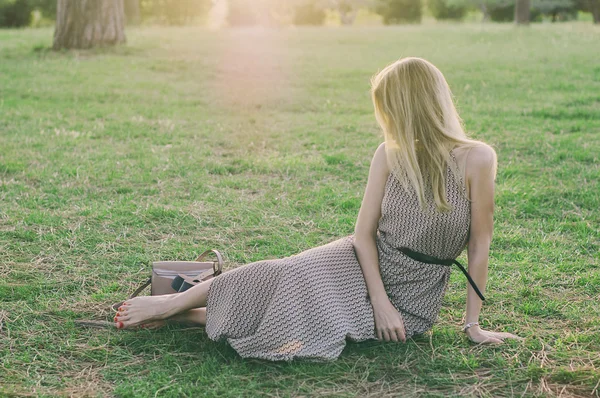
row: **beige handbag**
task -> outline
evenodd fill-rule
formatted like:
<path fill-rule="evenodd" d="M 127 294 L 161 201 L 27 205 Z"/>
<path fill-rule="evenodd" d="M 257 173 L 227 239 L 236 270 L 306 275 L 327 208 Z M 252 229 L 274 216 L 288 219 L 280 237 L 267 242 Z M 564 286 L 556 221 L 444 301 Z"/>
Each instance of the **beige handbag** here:
<path fill-rule="evenodd" d="M 152 274 L 150 278 L 139 286 L 129 297 L 129 299 L 133 298 L 139 295 L 146 287 L 151 286 L 151 296 L 182 292 L 201 282 L 217 276 L 222 273 L 223 260 L 221 254 L 216 250 L 208 250 L 203 253 L 194 261 L 158 261 L 152 263 Z M 206 256 L 212 252 L 216 257 L 216 261 L 203 261 Z M 123 302 L 112 304 L 113 311 L 117 311 Z"/>

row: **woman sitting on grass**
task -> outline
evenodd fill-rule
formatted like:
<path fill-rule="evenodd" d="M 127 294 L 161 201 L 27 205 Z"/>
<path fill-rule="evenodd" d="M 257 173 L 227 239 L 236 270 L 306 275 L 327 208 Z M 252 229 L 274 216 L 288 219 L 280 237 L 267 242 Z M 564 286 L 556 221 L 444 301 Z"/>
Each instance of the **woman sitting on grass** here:
<path fill-rule="evenodd" d="M 397 342 L 428 331 L 436 321 L 448 283 L 453 261 L 467 246 L 468 260 L 466 317 L 463 329 L 471 340 L 478 343 L 499 343 L 508 338 L 517 338 L 514 334 L 482 330 L 478 323 L 487 277 L 489 247 L 492 238 L 496 155 L 492 148 L 481 142 L 468 139 L 464 132 L 447 83 L 441 72 L 431 63 L 419 58 L 404 58 L 388 66 L 372 79 L 372 96 L 377 120 L 384 133 L 385 141 L 376 150 L 371 164 L 366 189 L 353 234 L 330 243 L 283 259 L 259 261 L 232 270 L 181 293 L 127 300 L 120 308 L 115 318 L 116 328 L 155 327 L 170 318 L 205 325 L 208 336 L 213 340 L 226 339 L 241 356 L 275 360 L 299 358 L 332 359 L 339 356 L 347 338 L 354 341 L 377 339 Z"/>

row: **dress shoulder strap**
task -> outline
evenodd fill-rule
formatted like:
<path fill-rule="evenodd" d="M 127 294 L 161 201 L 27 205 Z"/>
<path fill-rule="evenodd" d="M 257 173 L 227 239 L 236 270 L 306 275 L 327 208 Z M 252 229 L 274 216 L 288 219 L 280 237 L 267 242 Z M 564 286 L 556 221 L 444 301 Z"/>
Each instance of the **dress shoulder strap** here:
<path fill-rule="evenodd" d="M 454 163 L 456 172 L 455 174 L 458 178 L 457 184 L 460 186 L 466 197 L 466 184 L 463 177 L 464 177 L 460 171 L 459 167 L 458 162 L 454 153 L 454 149 L 451 149 L 449 153 Z M 450 165 L 448 168 L 451 169 Z M 454 173 L 450 170 L 453 175 Z"/>

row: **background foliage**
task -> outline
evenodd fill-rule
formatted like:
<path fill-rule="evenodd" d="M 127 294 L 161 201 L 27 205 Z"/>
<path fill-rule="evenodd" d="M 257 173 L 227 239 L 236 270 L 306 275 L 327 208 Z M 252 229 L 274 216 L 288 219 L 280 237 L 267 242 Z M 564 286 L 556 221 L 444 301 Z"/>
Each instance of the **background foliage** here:
<path fill-rule="evenodd" d="M 188 24 L 194 21 L 198 18 L 206 15 L 211 6 L 211 0 L 140 0 L 139 5 L 141 16 L 147 22 L 170 25 L 183 25 Z"/>
<path fill-rule="evenodd" d="M 263 25 L 270 26 L 293 25 L 321 25 L 326 22 L 328 13 L 337 15 L 341 25 L 351 25 L 354 21 L 359 10 L 377 13 L 385 24 L 411 23 L 419 23 L 423 16 L 423 8 L 426 7 L 434 18 L 440 20 L 462 20 L 468 12 L 481 12 L 484 18 L 498 22 L 513 21 L 515 0 L 427 0 L 425 4 L 419 0 L 227 0 L 228 14 L 226 20 L 230 26 L 240 26 Z M 190 25 L 205 25 L 212 4 L 211 0 L 124 0 L 126 13 L 135 15 L 128 15 L 130 24 Z M 50 25 L 55 17 L 57 0 L 0 0 L 0 27 L 17 27 L 31 25 Z M 546 17 L 553 21 L 564 21 L 576 19 L 578 11 L 590 12 L 590 6 L 594 0 L 532 0 L 531 21 L 539 21 Z"/>
<path fill-rule="evenodd" d="M 438 20 L 462 20 L 465 16 L 469 9 L 467 1 L 433 0 L 427 0 L 427 3 L 432 16 Z"/>
<path fill-rule="evenodd" d="M 415 23 L 421 21 L 422 15 L 422 5 L 421 0 L 377 0 L 375 8 L 376 12 L 382 16 L 384 24 Z"/>

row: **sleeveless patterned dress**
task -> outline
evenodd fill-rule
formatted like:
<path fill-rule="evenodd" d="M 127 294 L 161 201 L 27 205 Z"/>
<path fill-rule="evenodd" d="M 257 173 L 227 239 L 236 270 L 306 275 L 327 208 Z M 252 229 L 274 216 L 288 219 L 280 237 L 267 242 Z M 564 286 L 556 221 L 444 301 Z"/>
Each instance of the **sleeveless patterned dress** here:
<path fill-rule="evenodd" d="M 214 280 L 208 291 L 206 333 L 214 341 L 225 339 L 241 356 L 274 360 L 290 360 L 297 358 L 316 360 L 330 360 L 338 357 L 346 344 L 346 340 L 361 341 L 376 338 L 373 311 L 370 303 L 364 278 L 353 248 L 353 234 L 327 244 L 281 259 L 259 261 L 245 265 L 224 273 Z M 391 173 L 387 179 L 378 228 L 377 244 L 382 281 L 391 302 L 403 317 L 407 338 L 425 332 L 431 328 L 437 318 L 449 279 L 451 267 L 421 263 L 408 257 L 397 249 L 403 247 L 439 258 L 457 258 L 467 243 L 470 220 L 470 204 L 467 199 L 463 182 L 455 179 L 448 166 L 447 179 L 447 199 L 452 207 L 452 211 L 441 213 L 436 211 L 430 194 L 429 209 L 422 210 L 415 192 L 406 191 Z"/>

